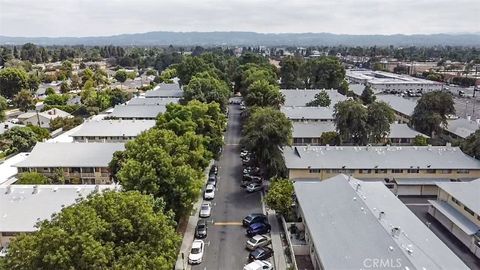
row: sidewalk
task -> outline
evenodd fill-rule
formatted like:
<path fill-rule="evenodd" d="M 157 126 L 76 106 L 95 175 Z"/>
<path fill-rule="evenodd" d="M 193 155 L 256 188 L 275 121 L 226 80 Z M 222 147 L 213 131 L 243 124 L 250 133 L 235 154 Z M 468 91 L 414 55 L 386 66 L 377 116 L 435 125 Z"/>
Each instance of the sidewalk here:
<path fill-rule="evenodd" d="M 287 269 L 285 253 L 283 247 L 280 232 L 281 234 L 281 228 L 274 210 L 270 209 L 267 212 L 268 220 L 271 226 L 271 238 L 273 253 L 275 269 Z"/>

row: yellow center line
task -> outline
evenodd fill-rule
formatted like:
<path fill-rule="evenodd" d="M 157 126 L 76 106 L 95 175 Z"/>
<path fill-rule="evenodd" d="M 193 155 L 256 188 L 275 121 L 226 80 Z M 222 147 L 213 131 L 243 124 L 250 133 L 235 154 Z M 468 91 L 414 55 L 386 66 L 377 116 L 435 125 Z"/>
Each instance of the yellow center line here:
<path fill-rule="evenodd" d="M 228 225 L 235 226 L 240 226 L 243 224 L 240 222 L 214 222 L 214 225 L 221 226 L 230 226 Z"/>

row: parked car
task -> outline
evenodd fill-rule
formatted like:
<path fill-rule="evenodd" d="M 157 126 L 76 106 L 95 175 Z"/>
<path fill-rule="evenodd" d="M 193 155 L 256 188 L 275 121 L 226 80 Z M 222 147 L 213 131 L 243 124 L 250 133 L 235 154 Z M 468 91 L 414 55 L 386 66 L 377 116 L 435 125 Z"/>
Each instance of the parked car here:
<path fill-rule="evenodd" d="M 245 217 L 242 222 L 243 226 L 246 227 L 250 226 L 251 224 L 258 223 L 268 223 L 268 221 L 267 216 L 261 213 L 252 213 Z"/>
<path fill-rule="evenodd" d="M 240 155 L 241 158 L 243 158 L 250 155 L 250 152 L 246 150 L 241 150 Z"/>
<path fill-rule="evenodd" d="M 211 203 L 207 202 L 203 202 L 200 208 L 200 211 L 199 216 L 202 218 L 210 217 L 211 213 Z"/>
<path fill-rule="evenodd" d="M 214 199 L 215 193 L 215 186 L 210 184 L 206 186 L 204 193 L 204 199 L 209 200 Z"/>
<path fill-rule="evenodd" d="M 250 250 L 254 250 L 259 247 L 263 247 L 269 245 L 271 242 L 271 238 L 265 235 L 257 235 L 248 239 L 246 243 L 246 248 Z"/>
<path fill-rule="evenodd" d="M 273 270 L 273 266 L 270 262 L 266 261 L 256 260 L 244 266 L 243 270 Z"/>
<path fill-rule="evenodd" d="M 210 175 L 215 174 L 213 175 L 218 175 L 218 169 L 217 165 L 214 164 L 210 169 L 209 174 Z"/>
<path fill-rule="evenodd" d="M 204 242 L 201 240 L 194 240 L 192 244 L 192 246 L 188 259 L 189 264 L 199 264 L 202 262 L 204 251 Z"/>
<path fill-rule="evenodd" d="M 255 183 L 251 183 L 246 187 L 246 191 L 249 193 L 251 193 L 263 190 L 263 184 L 261 183 L 257 183 L 253 182 Z"/>
<path fill-rule="evenodd" d="M 197 223 L 195 230 L 195 237 L 200 239 L 201 238 L 205 238 L 207 235 L 207 230 L 208 228 L 206 220 L 202 219 L 200 219 Z"/>
<path fill-rule="evenodd" d="M 249 257 L 249 261 L 260 260 L 265 260 L 273 256 L 273 251 L 271 248 L 265 247 L 260 247 L 254 250 L 255 251 L 250 252 Z"/>
<path fill-rule="evenodd" d="M 268 233 L 270 232 L 271 228 L 270 224 L 260 223 L 254 223 L 249 226 L 246 232 L 246 233 L 248 237 L 252 237 L 259 234 L 263 234 Z"/>
<path fill-rule="evenodd" d="M 217 176 L 215 174 L 211 174 L 211 176 L 210 174 L 207 182 L 207 185 L 211 185 L 216 186 L 217 182 Z"/>
<path fill-rule="evenodd" d="M 244 175 L 246 174 L 255 175 L 259 175 L 261 172 L 259 167 L 252 167 L 248 166 L 243 169 L 243 173 Z"/>

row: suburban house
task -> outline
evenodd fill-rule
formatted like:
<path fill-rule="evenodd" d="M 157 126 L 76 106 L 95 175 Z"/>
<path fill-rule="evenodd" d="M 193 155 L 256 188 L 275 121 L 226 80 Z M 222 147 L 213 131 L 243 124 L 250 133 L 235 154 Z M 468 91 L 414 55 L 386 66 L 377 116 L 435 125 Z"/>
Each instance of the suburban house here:
<path fill-rule="evenodd" d="M 438 91 L 443 89 L 443 84 L 438 82 L 414 77 L 406 75 L 386 72 L 361 69 L 362 70 L 346 70 L 346 78 L 353 83 L 367 85 L 374 89 L 381 92 L 388 91 L 394 91 L 398 92 L 407 91 L 423 92 Z"/>
<path fill-rule="evenodd" d="M 382 101 L 390 105 L 395 112 L 396 120 L 400 123 L 409 123 L 411 117 L 417 104 L 415 100 L 404 98 L 400 96 L 394 95 L 384 94 L 376 95 L 376 101 Z"/>
<path fill-rule="evenodd" d="M 59 212 L 65 207 L 75 204 L 79 198 L 85 198 L 91 193 L 103 191 L 107 189 L 116 190 L 118 187 L 111 185 L 11 185 L 0 187 L 0 247 L 8 247 L 10 241 L 20 233 L 29 233 L 38 230 L 35 226 L 39 221 L 50 219 L 52 215 Z"/>
<path fill-rule="evenodd" d="M 429 200 L 430 204 L 428 212 L 434 217 L 461 242 L 477 257 L 480 258 L 480 178 L 473 181 L 467 182 L 437 183 L 438 187 L 438 191 L 437 200 Z"/>
<path fill-rule="evenodd" d="M 347 174 L 362 180 L 379 181 L 386 184 L 398 195 L 437 195 L 437 189 L 436 182 L 465 181 L 480 178 L 480 161 L 465 154 L 457 147 L 443 146 L 318 146 L 296 146 L 283 149 L 283 154 L 290 179 L 318 179 L 323 180 L 341 173 Z"/>
<path fill-rule="evenodd" d="M 137 106 L 131 105 L 132 106 L 126 105 L 116 105 L 113 109 L 112 113 L 108 115 L 108 118 L 114 119 L 131 120 L 155 120 L 158 115 L 166 111 L 166 105 L 141 105 Z"/>
<path fill-rule="evenodd" d="M 129 106 L 136 106 L 155 105 L 166 105 L 172 103 L 179 103 L 180 98 L 144 98 L 138 97 L 130 100 L 127 104 Z"/>
<path fill-rule="evenodd" d="M 124 150 L 124 143 L 37 143 L 26 159 L 14 165 L 18 170 L 19 174 L 26 172 L 37 172 L 49 177 L 63 177 L 68 184 L 108 184 L 112 183 L 112 176 L 108 164 L 112 159 L 114 152 Z"/>
<path fill-rule="evenodd" d="M 324 91 L 327 93 L 331 101 L 330 107 L 334 108 L 332 107 L 338 102 L 347 100 L 347 97 L 341 94 L 336 90 L 330 89 L 281 89 L 280 92 L 284 95 L 285 99 L 284 106 L 306 106 L 307 103 L 314 100 L 316 95 L 321 92 Z"/>
<path fill-rule="evenodd" d="M 310 145 L 315 146 L 320 145 L 324 145 L 326 144 L 321 142 L 321 135 L 325 132 L 336 132 L 335 122 L 310 122 L 306 121 L 304 122 L 293 122 L 293 129 L 292 133 L 293 141 L 293 145 L 298 146 L 303 146 Z M 416 136 L 423 136 L 428 138 L 429 137 L 412 129 L 406 124 L 394 123 L 390 125 L 390 132 L 384 144 L 397 145 L 412 145 L 413 141 Z"/>
<path fill-rule="evenodd" d="M 314 269 L 458 269 L 469 269 L 448 247 L 391 192 L 380 182 L 365 182 L 343 174 L 321 181 L 295 181 L 294 188 L 297 202 L 296 207 L 299 222 L 286 223 L 287 233 L 295 256 L 308 256 L 311 260 Z"/>
<path fill-rule="evenodd" d="M 23 127 L 24 125 L 15 124 L 10 122 L 6 122 L 6 121 L 4 122 L 0 122 L 0 135 L 1 135 L 7 131 L 14 127 Z"/>
<path fill-rule="evenodd" d="M 450 136 L 455 139 L 465 139 L 472 134 L 477 130 L 480 128 L 480 119 L 477 119 L 474 121 L 469 118 L 465 119 L 466 118 L 456 118 L 458 119 L 447 120 L 447 125 L 448 126 L 444 127 L 444 131 Z"/>
<path fill-rule="evenodd" d="M 52 109 L 42 112 L 31 111 L 22 114 L 17 117 L 20 122 L 26 125 L 29 124 L 42 127 L 45 128 L 50 128 L 50 122 L 54 119 L 59 117 L 66 118 L 70 118 L 74 117 L 70 114 L 66 112 L 56 108 L 52 108 Z"/>
<path fill-rule="evenodd" d="M 169 84 L 165 83 L 160 83 L 152 90 L 145 92 L 145 97 L 148 98 L 179 98 L 183 97 L 183 91 L 180 86 L 179 84 L 173 83 Z"/>
<path fill-rule="evenodd" d="M 83 123 L 72 135 L 74 142 L 124 142 L 133 139 L 143 132 L 151 128 L 155 125 L 155 120 L 91 120 Z"/>
<path fill-rule="evenodd" d="M 334 120 L 333 113 L 333 108 L 327 107 L 301 107 L 285 106 L 281 106 L 281 112 L 285 114 L 285 116 L 293 122 L 306 121 L 332 122 Z"/>

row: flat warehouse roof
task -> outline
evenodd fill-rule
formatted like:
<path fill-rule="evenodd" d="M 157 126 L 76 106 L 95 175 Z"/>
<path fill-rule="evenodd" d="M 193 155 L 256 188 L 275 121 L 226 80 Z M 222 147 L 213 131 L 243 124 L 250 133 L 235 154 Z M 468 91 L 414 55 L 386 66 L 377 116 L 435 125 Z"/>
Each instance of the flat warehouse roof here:
<path fill-rule="evenodd" d="M 123 143 L 37 143 L 26 159 L 14 165 L 17 167 L 85 167 L 107 167 L 113 156 L 113 153 L 117 151 L 123 151 L 125 148 Z"/>
<path fill-rule="evenodd" d="M 463 153 L 458 147 L 436 146 L 426 146 L 422 147 L 418 146 L 297 146 L 284 148 L 283 152 L 287 169 L 359 169 L 468 169 L 475 169 L 480 170 L 480 161 L 473 158 Z"/>

